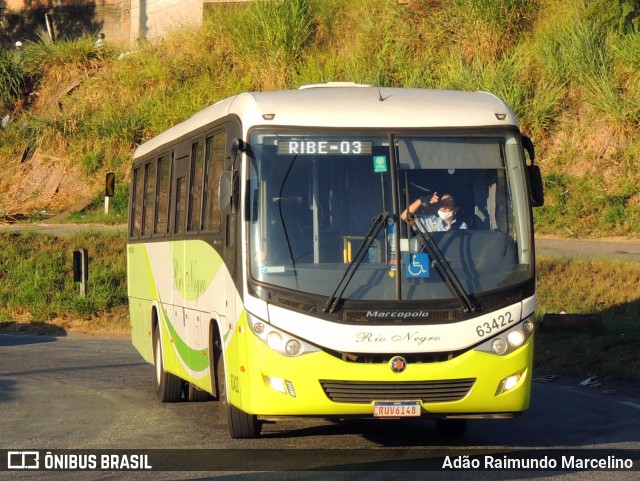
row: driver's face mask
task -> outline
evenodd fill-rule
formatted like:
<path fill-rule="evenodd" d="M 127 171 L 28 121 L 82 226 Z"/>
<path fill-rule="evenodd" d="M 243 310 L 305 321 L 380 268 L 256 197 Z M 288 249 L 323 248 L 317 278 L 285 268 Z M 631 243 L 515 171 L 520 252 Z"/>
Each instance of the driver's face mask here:
<path fill-rule="evenodd" d="M 444 221 L 446 221 L 452 218 L 454 213 L 452 210 L 447 210 L 439 209 L 438 212 L 439 217 Z"/>

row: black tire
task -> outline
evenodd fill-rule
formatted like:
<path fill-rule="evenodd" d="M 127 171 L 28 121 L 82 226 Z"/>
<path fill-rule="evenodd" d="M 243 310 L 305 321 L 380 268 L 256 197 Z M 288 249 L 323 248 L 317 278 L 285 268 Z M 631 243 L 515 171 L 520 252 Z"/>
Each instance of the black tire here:
<path fill-rule="evenodd" d="M 166 372 L 164 369 L 161 340 L 157 326 L 154 330 L 154 359 L 156 390 L 158 399 L 163 402 L 175 402 L 181 400 L 184 381 L 173 374 Z"/>
<path fill-rule="evenodd" d="M 218 401 L 219 411 L 219 419 L 221 423 L 226 423 L 230 437 L 234 439 L 239 439 L 256 438 L 260 435 L 262 424 L 255 415 L 251 415 L 233 406 L 228 402 L 226 392 L 226 383 L 225 366 L 222 351 L 222 346 L 217 337 L 214 343 L 215 349 L 214 363 L 216 370 L 216 397 Z"/>
<path fill-rule="evenodd" d="M 437 419 L 435 425 L 437 434 L 441 437 L 449 438 L 456 437 L 462 437 L 466 432 L 468 424 L 466 419 Z"/>
<path fill-rule="evenodd" d="M 190 382 L 187 382 L 186 391 L 186 396 L 189 402 L 203 402 L 207 401 L 211 399 L 211 395 L 207 392 L 197 387 Z"/>

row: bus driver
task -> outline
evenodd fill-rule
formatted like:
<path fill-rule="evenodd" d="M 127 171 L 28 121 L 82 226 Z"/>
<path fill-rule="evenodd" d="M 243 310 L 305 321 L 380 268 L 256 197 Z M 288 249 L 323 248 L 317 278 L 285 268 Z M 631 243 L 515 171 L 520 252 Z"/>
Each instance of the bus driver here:
<path fill-rule="evenodd" d="M 401 215 L 402 220 L 411 224 L 417 222 L 429 232 L 445 231 L 461 229 L 468 229 L 467 224 L 462 220 L 457 220 L 457 215 L 460 208 L 456 203 L 452 194 L 446 193 L 440 196 L 435 191 L 428 204 L 422 197 L 415 200 Z M 422 207 L 431 207 L 431 210 L 436 207 L 438 212 L 428 215 L 415 215 L 415 212 Z"/>

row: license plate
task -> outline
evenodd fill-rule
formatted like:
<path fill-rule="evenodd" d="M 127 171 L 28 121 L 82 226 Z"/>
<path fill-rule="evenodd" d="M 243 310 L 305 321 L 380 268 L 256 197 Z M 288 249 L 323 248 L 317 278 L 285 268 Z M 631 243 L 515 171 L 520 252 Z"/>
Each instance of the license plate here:
<path fill-rule="evenodd" d="M 387 402 L 379 401 L 374 403 L 374 417 L 419 417 L 421 413 L 420 401 L 413 401 L 395 402 L 391 401 Z"/>

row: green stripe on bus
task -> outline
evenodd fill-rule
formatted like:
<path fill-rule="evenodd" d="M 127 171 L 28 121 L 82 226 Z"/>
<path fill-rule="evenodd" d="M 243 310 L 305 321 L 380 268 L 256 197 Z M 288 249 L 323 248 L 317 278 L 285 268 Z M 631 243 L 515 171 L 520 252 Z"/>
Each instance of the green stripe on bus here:
<path fill-rule="evenodd" d="M 180 336 L 166 315 L 163 308 L 161 310 L 163 314 L 163 319 L 172 339 L 181 358 L 186 365 L 194 372 L 201 372 L 205 370 L 209 367 L 209 357 L 207 354 L 208 349 L 194 349 L 188 346 Z"/>

